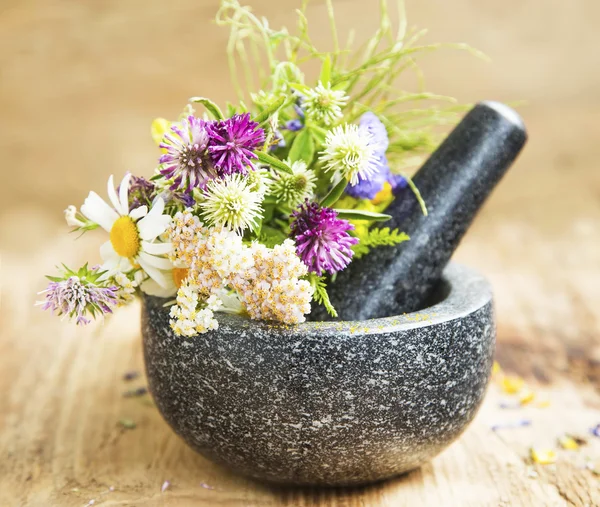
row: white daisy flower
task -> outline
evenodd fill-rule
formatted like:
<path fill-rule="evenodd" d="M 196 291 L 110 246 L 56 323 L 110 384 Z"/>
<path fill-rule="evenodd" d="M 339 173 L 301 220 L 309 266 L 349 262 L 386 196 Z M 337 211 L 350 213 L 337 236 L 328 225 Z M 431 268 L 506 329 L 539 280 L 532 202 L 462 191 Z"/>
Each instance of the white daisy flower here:
<path fill-rule="evenodd" d="M 245 229 L 255 225 L 262 212 L 261 203 L 264 194 L 252 190 L 246 176 L 236 173 L 220 179 L 210 180 L 205 190 L 205 200 L 199 204 L 202 210 L 203 217 L 212 225 L 218 227 L 224 227 L 230 230 L 240 233 Z"/>
<path fill-rule="evenodd" d="M 343 118 L 342 108 L 347 104 L 349 98 L 343 90 L 332 90 L 328 82 L 326 87 L 320 82 L 315 88 L 304 93 L 304 100 L 302 103 L 302 107 L 309 118 L 320 124 L 327 126 L 331 126 Z"/>
<path fill-rule="evenodd" d="M 172 217 L 163 213 L 165 202 L 160 198 L 156 199 L 150 210 L 144 205 L 129 211 L 128 196 L 130 173 L 121 182 L 118 196 L 111 176 L 108 182 L 108 194 L 112 207 L 94 192 L 90 192 L 80 211 L 85 217 L 99 225 L 109 233 L 110 239 L 100 247 L 100 252 L 104 263 L 100 269 L 107 272 L 103 277 L 109 277 L 118 272 L 127 273 L 138 264 L 147 274 L 163 288 L 169 287 L 168 276 L 164 271 L 172 269 L 171 262 L 163 256 L 171 252 L 171 243 L 156 242 L 157 238 L 166 232 Z"/>
<path fill-rule="evenodd" d="M 355 124 L 344 124 L 336 127 L 327 134 L 324 145 L 324 150 L 320 156 L 320 160 L 324 165 L 326 170 L 335 172 L 334 180 L 338 181 L 342 178 L 346 178 L 352 186 L 358 184 L 359 176 L 364 180 L 369 180 L 379 172 L 380 162 L 376 152 L 376 147 L 371 144 L 373 136 L 365 129 L 361 129 Z"/>

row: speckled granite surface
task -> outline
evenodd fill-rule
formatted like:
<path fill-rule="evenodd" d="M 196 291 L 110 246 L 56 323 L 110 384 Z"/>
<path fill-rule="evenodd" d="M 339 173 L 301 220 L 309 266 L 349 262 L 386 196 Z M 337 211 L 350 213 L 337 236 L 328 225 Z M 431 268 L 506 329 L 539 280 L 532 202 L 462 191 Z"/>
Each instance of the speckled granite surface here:
<path fill-rule="evenodd" d="M 495 336 L 490 285 L 480 275 L 460 265 L 450 265 L 444 273 L 446 297 L 439 303 L 416 314 L 359 322 L 325 322 L 286 327 L 250 321 L 240 316 L 219 315 L 220 330 L 188 339 L 173 336 L 168 324 L 168 310 L 162 307 L 163 300 L 146 297 L 143 313 L 144 353 L 150 388 L 159 409 L 166 420 L 187 443 L 208 458 L 249 476 L 276 482 L 311 484 L 357 484 L 380 480 L 418 467 L 452 442 L 473 418 L 484 394 L 491 370 Z"/>
<path fill-rule="evenodd" d="M 518 114 L 505 105 L 495 102 L 482 102 L 471 110 L 415 175 L 413 179 L 428 207 L 429 215 L 424 217 L 411 189 L 405 189 L 385 211 L 393 218 L 376 226 L 395 228 L 408 233 L 411 239 L 395 247 L 382 247 L 374 249 L 369 255 L 354 261 L 344 270 L 338 273 L 336 281 L 328 285 L 329 296 L 342 320 L 352 319 L 361 320 L 392 315 L 399 310 L 409 312 L 419 308 L 430 295 L 448 261 L 482 205 L 520 152 L 527 138 L 524 125 Z M 330 320 L 323 308 L 315 308 L 311 320 Z M 354 297 L 347 297 L 358 288 L 360 292 Z"/>

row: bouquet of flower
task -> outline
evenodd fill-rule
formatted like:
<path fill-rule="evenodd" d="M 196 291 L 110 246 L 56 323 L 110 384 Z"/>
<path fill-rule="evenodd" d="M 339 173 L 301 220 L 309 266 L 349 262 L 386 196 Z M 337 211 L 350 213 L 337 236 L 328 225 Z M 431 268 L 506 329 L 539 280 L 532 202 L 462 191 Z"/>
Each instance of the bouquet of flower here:
<path fill-rule="evenodd" d="M 414 100 L 453 100 L 423 92 L 410 93 L 395 87 L 396 78 L 406 70 L 416 70 L 415 56 L 439 45 L 415 45 L 422 32 L 408 32 L 401 8 L 397 34 L 393 32 L 385 0 L 381 1 L 381 27 L 358 52 L 340 48 L 331 1 L 327 2 L 333 37 L 333 52 L 317 51 L 310 39 L 305 13 L 306 2 L 298 13 L 298 33 L 274 29 L 235 0 L 224 0 L 216 18 L 218 24 L 230 26 L 229 63 L 240 98 L 236 104 L 227 103 L 224 109 L 205 97 L 193 97 L 177 120 L 155 119 L 151 130 L 160 150 L 157 167 L 150 178 L 126 174 L 116 187 L 112 176 L 108 179 L 107 200 L 92 191 L 79 210 L 71 205 L 65 211 L 67 224 L 80 233 L 102 228 L 109 236 L 100 248 L 101 265 L 72 270 L 63 265 L 59 276 L 51 277 L 42 306 L 84 324 L 134 300 L 139 293 L 167 298 L 173 332 L 186 337 L 218 328 L 215 312 L 238 312 L 255 319 L 291 324 L 302 323 L 314 304 L 322 304 L 335 317 L 325 286 L 354 259 L 368 254 L 371 248 L 393 245 L 410 239 L 398 230 L 371 227 L 373 223 L 391 218 L 383 213 L 398 191 L 409 186 L 420 200 L 418 192 L 405 172 L 436 146 L 436 126 L 453 120 L 458 107 L 406 108 Z M 312 60 L 318 60 L 321 69 L 317 80 L 306 80 L 302 68 Z M 246 86 L 241 86 L 236 72 L 240 64 L 245 67 Z M 248 94 L 255 79 L 261 79 L 260 91 Z M 259 71 L 266 64 L 269 73 Z"/>

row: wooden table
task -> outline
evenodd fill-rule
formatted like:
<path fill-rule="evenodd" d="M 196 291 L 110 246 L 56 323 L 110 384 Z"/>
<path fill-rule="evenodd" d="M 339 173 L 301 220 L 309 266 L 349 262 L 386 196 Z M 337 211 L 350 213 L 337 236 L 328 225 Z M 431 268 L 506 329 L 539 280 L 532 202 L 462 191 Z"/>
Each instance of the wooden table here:
<path fill-rule="evenodd" d="M 127 384 L 121 378 L 126 371 L 143 371 L 138 307 L 128 308 L 102 326 L 77 329 L 34 308 L 35 295 L 59 260 L 75 266 L 84 258 L 96 259 L 100 239 L 91 235 L 73 244 L 59 213 L 70 201 L 79 205 L 89 188 L 102 189 L 109 172 L 151 170 L 157 158 L 146 130 L 153 115 L 175 115 L 189 95 L 206 95 L 220 102 L 232 99 L 223 56 L 226 35 L 208 22 L 216 10 L 217 0 L 98 2 L 5 0 L 0 13 L 1 133 L 3 187 L 0 215 L 0 507 L 27 506 L 115 506 L 327 506 L 331 507 L 600 505 L 599 479 L 587 466 L 592 462 L 600 470 L 600 440 L 588 432 L 600 419 L 600 173 L 598 169 L 598 126 L 600 122 L 597 22 L 600 5 L 596 0 L 566 3 L 558 0 L 488 2 L 421 0 L 409 3 L 410 21 L 432 29 L 429 41 L 466 40 L 491 55 L 495 65 L 483 68 L 460 54 L 444 52 L 431 62 L 426 76 L 434 91 L 473 101 L 478 98 L 527 99 L 531 105 L 521 109 L 531 134 L 530 145 L 477 220 L 455 257 L 487 274 L 495 286 L 498 320 L 497 359 L 506 372 L 522 376 L 536 395 L 532 403 L 519 409 L 500 408 L 500 403 L 515 403 L 493 383 L 477 419 L 456 443 L 419 470 L 387 482 L 359 489 L 317 490 L 274 488 L 239 477 L 193 453 L 170 429 L 147 397 L 123 398 L 123 392 L 145 384 L 143 377 Z M 558 450 L 556 465 L 530 465 L 529 447 L 557 448 L 556 438 L 566 432 L 586 437 L 588 444 L 575 451 Z M 344 29 L 376 22 L 374 12 L 365 17 L 364 0 L 337 2 Z M 277 26 L 298 4 L 297 0 L 252 0 Z M 315 38 L 328 36 L 322 1 L 311 4 L 317 25 Z M 491 426 L 531 419 L 531 426 L 492 431 Z M 135 430 L 122 427 L 123 419 L 135 422 Z M 197 32 L 206 41 L 199 56 Z M 551 403 L 545 409 L 537 406 L 540 400 Z"/>
<path fill-rule="evenodd" d="M 459 260 L 473 265 L 490 276 L 497 294 L 498 326 L 497 358 L 507 372 L 521 375 L 537 396 L 524 408 L 500 408 L 500 402 L 513 403 L 517 397 L 505 395 L 494 382 L 479 414 L 464 436 L 424 467 L 397 479 L 360 489 L 308 490 L 271 487 L 239 477 L 195 454 L 174 434 L 160 416 L 148 396 L 125 398 L 123 392 L 146 384 L 143 377 L 127 383 L 121 378 L 126 371 L 143 371 L 138 305 L 124 310 L 102 325 L 78 329 L 33 308 L 35 291 L 44 287 L 40 275 L 59 259 L 74 263 L 95 252 L 97 241 L 91 237 L 79 241 L 74 251 L 72 238 L 57 234 L 66 228 L 39 211 L 23 211 L 5 214 L 1 225 L 3 246 L 0 356 L 0 506 L 84 506 L 94 499 L 96 505 L 197 506 L 393 506 L 600 505 L 599 479 L 588 468 L 592 462 L 600 469 L 600 438 L 591 436 L 588 429 L 600 422 L 600 397 L 597 391 L 600 369 L 600 307 L 600 183 L 583 163 L 572 168 L 567 182 L 560 166 L 540 172 L 518 169 L 506 180 L 476 222 L 456 256 Z M 589 443 L 576 451 L 559 450 L 556 465 L 531 465 L 529 459 L 529 447 L 557 448 L 557 438 L 565 433 L 584 436 Z M 508 424 L 523 419 L 531 420 L 531 426 L 491 430 L 491 425 Z M 135 423 L 135 429 L 125 429 L 119 421 L 126 419 Z M 550 402 L 547 408 L 538 407 L 540 400 Z M 163 493 L 160 489 L 166 480 L 171 484 Z"/>

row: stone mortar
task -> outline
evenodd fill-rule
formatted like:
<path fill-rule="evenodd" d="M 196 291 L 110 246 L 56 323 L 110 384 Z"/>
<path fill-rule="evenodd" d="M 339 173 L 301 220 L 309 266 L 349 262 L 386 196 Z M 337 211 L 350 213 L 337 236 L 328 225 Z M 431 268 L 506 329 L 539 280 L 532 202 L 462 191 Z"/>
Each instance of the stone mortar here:
<path fill-rule="evenodd" d="M 150 389 L 162 416 L 190 446 L 211 460 L 254 478 L 282 483 L 332 485 L 364 484 L 391 477 L 418 467 L 443 450 L 460 435 L 473 418 L 483 398 L 490 375 L 495 341 L 491 286 L 482 276 L 463 266 L 451 264 L 446 269 L 437 296 L 438 302 L 419 312 L 359 322 L 309 322 L 294 327 L 258 322 L 236 315 L 219 314 L 219 330 L 188 339 L 175 336 L 169 327 L 169 310 L 163 306 L 164 300 L 146 296 L 142 316 L 145 361 Z"/>

